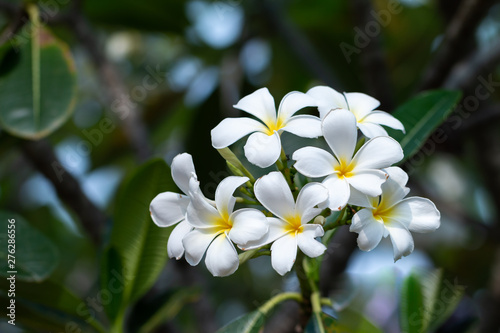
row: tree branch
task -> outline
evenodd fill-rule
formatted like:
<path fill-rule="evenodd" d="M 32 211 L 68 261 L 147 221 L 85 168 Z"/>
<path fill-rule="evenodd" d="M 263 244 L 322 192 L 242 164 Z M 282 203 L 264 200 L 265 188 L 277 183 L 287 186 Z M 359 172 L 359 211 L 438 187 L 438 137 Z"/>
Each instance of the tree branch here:
<path fill-rule="evenodd" d="M 267 20 L 268 24 L 273 27 L 277 34 L 281 36 L 286 44 L 312 75 L 326 84 L 338 90 L 342 90 L 339 80 L 335 77 L 330 68 L 321 58 L 305 35 L 290 22 L 280 10 L 275 1 L 264 0 L 260 2 L 264 14 L 263 17 Z"/>
<path fill-rule="evenodd" d="M 125 85 L 114 65 L 108 60 L 103 51 L 103 49 L 95 37 L 95 33 L 86 19 L 81 13 L 79 6 L 77 4 L 68 14 L 55 17 L 52 22 L 66 24 L 70 30 L 72 30 L 77 38 L 88 53 L 96 69 L 97 74 L 105 91 L 111 110 L 116 114 L 116 118 L 121 121 L 125 133 L 139 161 L 147 160 L 152 154 L 152 149 L 148 140 L 147 129 L 140 117 L 139 111 L 136 104 L 131 101 Z"/>
<path fill-rule="evenodd" d="M 469 53 L 476 29 L 490 7 L 494 4 L 495 0 L 464 0 L 453 19 L 447 27 L 443 41 L 433 61 L 426 70 L 419 90 L 425 90 L 439 87 L 446 79 L 453 66 Z"/>
<path fill-rule="evenodd" d="M 368 94 L 375 96 L 381 103 L 385 109 L 390 110 L 394 109 L 394 105 L 393 98 L 390 87 L 390 82 L 385 56 L 381 42 L 380 35 L 371 38 L 367 46 L 363 50 L 360 55 L 360 63 L 363 68 L 361 70 L 367 90 Z M 370 0 L 356 0 L 351 2 L 352 11 L 356 24 L 361 27 L 366 27 L 368 23 L 374 20 L 370 13 L 374 10 Z"/>
<path fill-rule="evenodd" d="M 477 78 L 482 74 L 493 72 L 494 68 L 500 61 L 500 42 L 496 42 L 490 47 L 484 50 L 477 50 L 469 57 L 460 63 L 455 65 L 448 77 L 444 83 L 443 86 L 450 89 L 461 89 L 467 91 L 472 90 L 477 84 Z"/>
<path fill-rule="evenodd" d="M 106 221 L 106 217 L 86 196 L 83 192 L 77 180 L 62 166 L 49 143 L 43 139 L 39 141 L 23 141 L 21 147 L 25 155 L 34 167 L 44 175 L 53 185 L 59 197 L 67 205 L 72 209 L 79 218 L 82 226 L 91 239 L 96 245 L 100 244 L 102 231 Z"/>

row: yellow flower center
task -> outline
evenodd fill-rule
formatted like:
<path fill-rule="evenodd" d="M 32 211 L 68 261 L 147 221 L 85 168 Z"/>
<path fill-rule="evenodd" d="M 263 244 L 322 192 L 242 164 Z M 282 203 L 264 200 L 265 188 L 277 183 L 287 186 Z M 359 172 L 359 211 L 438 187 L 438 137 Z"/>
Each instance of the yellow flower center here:
<path fill-rule="evenodd" d="M 274 131 L 278 131 L 284 127 L 284 122 L 282 118 L 280 117 L 279 116 L 275 122 L 270 120 L 266 121 L 265 123 L 267 127 L 267 134 L 269 135 L 273 135 L 274 133 Z"/>
<path fill-rule="evenodd" d="M 298 233 L 302 232 L 302 223 L 301 218 L 298 214 L 287 217 L 284 218 L 287 223 L 285 227 L 284 226 L 285 232 L 289 232 Z"/>
<path fill-rule="evenodd" d="M 378 221 L 384 224 L 388 221 L 391 214 L 392 209 L 389 207 L 385 207 L 385 206 L 382 201 L 381 201 L 378 206 L 374 209 L 372 213 L 374 218 Z"/>
<path fill-rule="evenodd" d="M 224 232 L 230 233 L 228 232 L 232 229 L 233 223 L 233 221 L 228 217 L 230 216 L 225 216 L 223 217 L 221 216 L 214 221 L 213 225 L 217 228 L 218 228 L 221 233 Z"/>
<path fill-rule="evenodd" d="M 340 160 L 340 163 L 334 167 L 335 171 L 338 171 L 338 176 L 340 177 L 344 177 L 348 178 L 354 175 L 352 172 L 352 171 L 354 168 L 354 163 L 348 163 L 344 160 Z"/>

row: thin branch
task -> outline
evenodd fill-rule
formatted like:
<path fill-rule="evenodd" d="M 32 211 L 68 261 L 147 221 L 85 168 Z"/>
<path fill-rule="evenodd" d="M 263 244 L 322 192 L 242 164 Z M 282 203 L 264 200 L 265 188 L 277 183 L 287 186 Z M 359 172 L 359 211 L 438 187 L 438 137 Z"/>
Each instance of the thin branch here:
<path fill-rule="evenodd" d="M 478 84 L 477 79 L 481 74 L 492 73 L 496 65 L 498 65 L 500 61 L 500 41 L 498 41 L 488 48 L 483 50 L 477 50 L 469 57 L 455 66 L 449 75 L 443 86 L 450 89 L 462 89 L 469 91 L 474 86 Z"/>
<path fill-rule="evenodd" d="M 21 8 L 15 9 L 8 6 L 4 8 L 4 4 L 0 3 L 0 11 L 6 12 L 10 16 L 12 16 L 12 19 L 7 26 L 2 32 L 0 36 L 0 45 L 2 45 L 14 37 L 23 27 L 28 20 L 27 13 Z"/>
<path fill-rule="evenodd" d="M 419 90 L 425 90 L 439 87 L 446 79 L 453 66 L 465 56 L 467 55 L 477 27 L 487 12 L 490 7 L 494 4 L 495 0 L 464 0 L 462 4 L 446 30 L 442 43 L 433 61 L 426 70 Z"/>
<path fill-rule="evenodd" d="M 25 155 L 34 167 L 44 175 L 53 185 L 59 197 L 67 205 L 72 209 L 79 218 L 84 229 L 96 245 L 100 244 L 102 231 L 106 221 L 106 217 L 86 196 L 83 192 L 77 180 L 62 166 L 49 143 L 43 139 L 39 141 L 26 141 L 22 142 L 21 147 Z"/>
<path fill-rule="evenodd" d="M 385 109 L 392 110 L 394 107 L 393 97 L 391 92 L 389 75 L 384 52 L 381 41 L 380 34 L 370 39 L 370 41 L 360 54 L 360 62 L 364 79 L 368 93 L 380 100 Z M 370 0 L 356 0 L 351 2 L 352 6 L 352 11 L 356 24 L 361 27 L 366 27 L 369 22 L 373 21 L 371 14 L 374 10 L 373 6 Z"/>
<path fill-rule="evenodd" d="M 333 74 L 330 67 L 323 61 L 310 42 L 307 37 L 288 20 L 283 12 L 279 8 L 275 1 L 264 0 L 260 2 L 264 14 L 263 16 L 276 32 L 284 41 L 293 53 L 302 63 L 309 72 L 316 78 L 324 82 L 328 85 L 338 90 L 342 90 L 339 80 Z"/>
<path fill-rule="evenodd" d="M 72 30 L 82 45 L 88 53 L 96 69 L 97 74 L 106 93 L 110 107 L 122 124 L 125 134 L 133 148 L 138 159 L 141 161 L 147 160 L 152 154 L 152 149 L 148 140 L 147 129 L 141 118 L 136 104 L 131 101 L 125 85 L 119 73 L 113 64 L 108 60 L 103 51 L 103 47 L 99 43 L 96 38 L 96 34 L 86 19 L 81 13 L 80 9 L 76 5 L 71 11 L 63 16 L 54 18 L 53 22 L 64 23 Z"/>
<path fill-rule="evenodd" d="M 340 278 L 344 272 L 351 256 L 357 248 L 356 235 L 357 234 L 349 232 L 348 227 L 340 227 L 330 242 L 324 256 L 320 271 L 320 290 L 323 297 L 328 297 L 331 291 L 337 289 L 341 280 Z"/>

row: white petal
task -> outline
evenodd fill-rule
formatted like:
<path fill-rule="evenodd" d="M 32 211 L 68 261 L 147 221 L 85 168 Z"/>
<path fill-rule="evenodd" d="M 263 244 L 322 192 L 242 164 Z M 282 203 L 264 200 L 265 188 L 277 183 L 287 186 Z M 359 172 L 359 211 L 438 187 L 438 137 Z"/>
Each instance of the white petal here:
<path fill-rule="evenodd" d="M 414 244 L 412 236 L 408 230 L 405 226 L 397 222 L 386 223 L 386 227 L 388 231 L 393 245 L 394 257 L 394 261 L 396 261 L 402 257 L 408 255 L 412 252 L 414 248 Z"/>
<path fill-rule="evenodd" d="M 316 106 L 317 104 L 314 99 L 310 96 L 301 92 L 293 91 L 284 96 L 282 100 L 278 109 L 278 117 L 284 121 L 287 121 L 291 117 L 299 110 L 303 108 L 312 106 Z"/>
<path fill-rule="evenodd" d="M 312 258 L 318 257 L 324 253 L 326 249 L 325 245 L 315 239 L 317 237 L 321 237 L 324 233 L 323 229 L 320 225 L 308 224 L 302 226 L 302 232 L 298 233 L 297 238 L 297 244 L 301 251 L 308 256 Z"/>
<path fill-rule="evenodd" d="M 150 211 L 152 219 L 157 226 L 162 227 L 167 227 L 179 222 L 185 218 L 187 207 L 190 201 L 189 197 L 177 193 L 169 192 L 164 192 L 157 195 L 150 203 Z"/>
<path fill-rule="evenodd" d="M 355 163 L 354 173 L 355 170 L 370 169 L 379 169 L 388 167 L 395 163 L 400 161 L 404 157 L 403 151 L 399 143 L 395 140 L 389 137 L 377 137 L 370 140 L 361 147 L 354 157 L 352 163 Z"/>
<path fill-rule="evenodd" d="M 245 247 L 239 247 L 243 250 L 249 250 L 257 248 L 270 243 L 274 241 L 288 232 L 286 229 L 288 223 L 280 219 L 272 217 L 267 217 L 267 225 L 269 229 L 267 233 L 266 233 L 264 237 L 256 241 L 252 241 L 247 243 Z"/>
<path fill-rule="evenodd" d="M 339 109 L 331 112 L 325 117 L 322 123 L 322 127 L 323 135 L 325 139 L 337 158 L 346 162 L 350 162 L 352 158 L 357 141 L 357 134 L 356 119 L 352 113 L 344 109 Z"/>
<path fill-rule="evenodd" d="M 182 242 L 185 252 L 186 261 L 193 266 L 197 265 L 201 260 L 207 248 L 213 240 L 220 232 L 218 228 L 212 228 L 208 229 L 195 229 L 186 234 L 183 239 Z"/>
<path fill-rule="evenodd" d="M 172 231 L 169 237 L 167 244 L 167 251 L 170 258 L 176 258 L 178 261 L 184 253 L 184 247 L 182 241 L 185 235 L 190 232 L 193 228 L 187 221 L 183 221 L 177 225 Z"/>
<path fill-rule="evenodd" d="M 275 106 L 274 99 L 270 93 L 267 88 L 261 88 L 253 93 L 242 98 L 234 107 L 238 109 L 242 110 L 253 115 L 261 120 L 267 124 L 276 122 L 276 111 Z"/>
<path fill-rule="evenodd" d="M 292 159 L 297 161 L 293 166 L 302 174 L 308 177 L 321 177 L 329 175 L 335 172 L 334 167 L 339 164 L 334 157 L 328 152 L 322 149 L 314 147 L 306 147 L 299 149 L 292 154 Z"/>
<path fill-rule="evenodd" d="M 364 118 L 362 122 L 366 122 L 373 123 L 390 127 L 394 129 L 401 130 L 404 134 L 405 130 L 403 124 L 396 118 L 388 113 L 383 111 L 374 111 L 372 112 L 371 112 Z"/>
<path fill-rule="evenodd" d="M 407 183 L 409 178 L 407 173 L 402 169 L 399 167 L 389 167 L 382 170 L 385 171 L 389 176 L 389 178 L 397 182 L 400 186 L 404 187 Z"/>
<path fill-rule="evenodd" d="M 347 180 L 351 186 L 363 193 L 373 197 L 380 195 L 382 192 L 381 186 L 387 180 L 387 175 L 383 171 L 377 170 L 363 170 L 358 172 L 353 176 L 349 177 Z"/>
<path fill-rule="evenodd" d="M 374 98 L 368 95 L 362 93 L 358 93 L 354 92 L 355 93 L 346 93 L 345 95 L 348 105 L 350 111 L 354 113 L 358 121 L 362 120 L 369 113 L 380 105 L 380 102 Z"/>
<path fill-rule="evenodd" d="M 240 247 L 247 247 L 248 243 L 258 241 L 264 238 L 269 229 L 266 217 L 262 212 L 256 209 L 246 208 L 235 211 L 231 216 L 231 220 L 234 222 L 229 234 L 230 239 Z"/>
<path fill-rule="evenodd" d="M 222 180 L 217 187 L 215 195 L 215 200 L 217 209 L 222 217 L 227 219 L 232 212 L 235 204 L 235 198 L 233 195 L 234 191 L 250 179 L 246 177 L 230 176 Z"/>
<path fill-rule="evenodd" d="M 393 207 L 391 211 L 391 218 L 392 218 L 405 225 L 411 231 L 422 233 L 430 232 L 436 230 L 440 225 L 440 214 L 433 202 L 428 199 L 419 197 L 412 197 L 405 199 Z"/>
<path fill-rule="evenodd" d="M 328 207 L 332 210 L 339 211 L 346 205 L 348 200 L 350 196 L 350 187 L 348 182 L 343 178 L 339 178 L 335 173 L 325 179 L 322 183 L 329 191 L 329 200 Z"/>
<path fill-rule="evenodd" d="M 402 200 L 406 196 L 407 192 L 407 188 L 400 185 L 400 184 L 390 177 L 386 181 L 382 186 L 382 192 L 380 206 L 387 208 L 392 206 L 396 204 Z"/>
<path fill-rule="evenodd" d="M 273 135 L 269 135 L 259 132 L 251 134 L 246 144 L 244 147 L 245 155 L 249 162 L 263 168 L 269 167 L 278 160 L 281 152 L 281 141 L 278 133 L 275 131 Z"/>
<path fill-rule="evenodd" d="M 181 190 L 186 194 L 188 194 L 189 188 L 189 181 L 193 174 L 196 175 L 195 168 L 193 162 L 192 156 L 188 153 L 184 153 L 176 156 L 173 160 L 171 165 L 171 169 L 172 177 L 174 181 Z"/>
<path fill-rule="evenodd" d="M 234 246 L 229 239 L 225 234 L 221 234 L 211 243 L 208 249 L 205 261 L 207 268 L 212 274 L 214 276 L 227 276 L 233 274 L 237 269 L 239 265 L 239 260 L 238 255 Z"/>
<path fill-rule="evenodd" d="M 352 223 L 349 230 L 352 232 L 356 232 L 359 234 L 357 240 L 358 245 L 361 250 L 366 251 L 370 251 L 376 247 L 380 242 L 384 233 L 384 224 L 376 220 L 373 216 L 371 209 L 362 209 L 355 214 L 352 219 Z"/>
<path fill-rule="evenodd" d="M 279 172 L 275 171 L 268 174 L 257 180 L 254 186 L 255 195 L 257 199 L 262 205 L 276 216 L 285 219 L 295 213 L 295 202 L 290 189 L 283 175 Z"/>
<path fill-rule="evenodd" d="M 374 208 L 374 205 L 373 198 L 365 194 L 353 187 L 351 187 L 350 190 L 350 196 L 348 202 L 351 206 L 352 205 L 369 208 Z M 377 204 L 378 202 L 378 197 L 377 199 Z"/>
<path fill-rule="evenodd" d="M 212 146 L 217 149 L 225 148 L 232 144 L 241 138 L 253 132 L 258 131 L 265 131 L 267 128 L 261 123 L 253 119 L 247 118 L 226 118 L 219 123 L 211 132 Z"/>
<path fill-rule="evenodd" d="M 220 215 L 216 208 L 209 204 L 207 200 L 201 192 L 201 190 L 199 187 L 199 182 L 194 179 L 191 179 L 190 184 L 190 192 L 191 203 L 188 205 L 186 217 L 187 221 L 193 226 L 199 228 L 210 228 L 215 226 L 220 218 Z"/>
<path fill-rule="evenodd" d="M 316 138 L 322 136 L 321 123 L 320 118 L 314 116 L 308 115 L 297 115 L 288 120 L 286 124 L 282 129 L 286 131 L 301 137 L 310 138 Z"/>
<path fill-rule="evenodd" d="M 333 109 L 341 108 L 346 110 L 348 107 L 344 95 L 329 87 L 325 86 L 317 86 L 310 89 L 306 94 L 312 96 L 315 100 L 318 106 L 318 110 L 320 113 L 320 117 L 323 119 L 326 115 L 329 112 Z"/>
<path fill-rule="evenodd" d="M 272 267 L 282 276 L 291 270 L 295 262 L 297 250 L 297 240 L 294 233 L 288 233 L 275 241 L 271 247 L 271 259 Z"/>
<path fill-rule="evenodd" d="M 358 123 L 357 125 L 361 132 L 368 138 L 373 138 L 379 136 L 388 136 L 388 134 L 386 130 L 381 126 L 377 124 L 371 123 Z"/>
<path fill-rule="evenodd" d="M 307 183 L 301 190 L 298 196 L 296 204 L 296 209 L 297 213 L 301 216 L 302 223 L 305 224 L 319 214 L 323 210 L 320 208 L 313 208 L 318 205 L 321 206 L 324 202 L 328 200 L 329 191 L 322 184 L 316 183 Z"/>

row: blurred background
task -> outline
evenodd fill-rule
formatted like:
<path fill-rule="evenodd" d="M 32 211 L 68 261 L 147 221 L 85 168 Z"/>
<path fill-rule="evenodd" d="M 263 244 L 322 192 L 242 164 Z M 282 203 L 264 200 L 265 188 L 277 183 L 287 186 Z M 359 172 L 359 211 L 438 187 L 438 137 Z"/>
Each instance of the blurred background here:
<path fill-rule="evenodd" d="M 67 46 L 76 77 L 72 112 L 66 116 L 64 124 L 40 141 L 19 140 L 8 131 L 0 130 L 0 208 L 20 215 L 53 243 L 59 259 L 50 276 L 84 300 L 95 296 L 98 290 L 100 243 L 109 233 L 116 195 L 122 180 L 142 163 L 155 156 L 170 162 L 177 153 L 191 153 L 206 197 L 212 198 L 217 184 L 228 174 L 224 161 L 211 146 L 210 132 L 223 118 L 241 115 L 232 106 L 242 97 L 265 85 L 278 103 L 289 90 L 305 91 L 316 85 L 328 85 L 339 91 L 368 93 L 381 101 L 380 109 L 390 112 L 419 92 L 432 89 L 462 90 L 462 99 L 453 113 L 419 151 L 403 166 L 410 175 L 410 195 L 429 197 L 442 213 L 442 226 L 433 234 L 415 235 L 415 252 L 393 264 L 391 243 L 387 240 L 369 254 L 357 250 L 355 237 L 345 226 L 334 236 L 321 270 L 321 292 L 333 297 L 335 310 L 355 308 L 384 332 L 399 332 L 399 290 L 402 279 L 413 271 L 426 272 L 440 267 L 448 284 L 465 288 L 465 294 L 452 315 L 436 332 L 499 332 L 500 326 L 500 141 L 500 2 L 489 0 L 405 0 L 303 1 L 293 0 L 223 1 L 39 0 L 40 20 L 61 43 Z M 214 279 L 202 265 L 193 268 L 183 261 L 169 260 L 152 290 L 138 302 L 128 317 L 129 332 L 135 332 L 160 295 L 168 300 L 170 295 L 195 288 L 178 302 L 178 309 L 156 328 L 155 332 L 212 332 L 241 314 L 254 310 L 274 293 L 298 288 L 298 280 L 290 274 L 282 278 L 272 270 L 269 257 L 261 257 L 244 265 L 231 277 Z M 0 0 L 0 43 L 8 46 L 23 36 L 28 20 L 22 1 Z M 298 307 L 285 302 L 269 320 L 266 332 L 290 332 L 294 326 Z M 11 58 L 0 50 L 0 76 L 9 69 Z M 23 332 L 23 328 L 12 328 L 2 316 L 0 326 L 2 332 Z M 235 144 L 235 152 L 241 154 L 243 146 Z M 54 95 L 65 99 L 64 90 Z"/>

